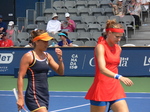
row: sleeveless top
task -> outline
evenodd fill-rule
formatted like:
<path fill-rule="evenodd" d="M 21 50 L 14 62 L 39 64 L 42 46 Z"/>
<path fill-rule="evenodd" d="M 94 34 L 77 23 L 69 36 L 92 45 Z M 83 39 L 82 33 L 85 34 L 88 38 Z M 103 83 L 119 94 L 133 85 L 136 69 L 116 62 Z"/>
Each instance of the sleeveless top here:
<path fill-rule="evenodd" d="M 30 111 L 32 111 L 43 106 L 46 106 L 44 107 L 48 108 L 49 98 L 48 86 L 47 75 L 49 68 L 47 56 L 44 57 L 47 57 L 43 60 L 40 60 L 36 59 L 34 54 L 32 50 L 31 52 L 28 53 L 31 53 L 32 51 L 33 58 L 33 62 L 30 66 L 27 71 L 28 83 L 25 95 L 25 101 L 27 106 Z M 46 53 L 45 54 L 46 56 Z"/>
<path fill-rule="evenodd" d="M 94 54 L 95 58 L 95 75 L 94 80 L 92 85 L 88 91 L 85 97 L 85 99 L 97 101 L 113 101 L 122 98 L 126 97 L 125 96 L 124 90 L 118 79 L 115 79 L 102 74 L 99 69 L 98 67 L 98 63 L 97 58 Z M 105 60 L 106 64 L 106 68 L 113 72 L 117 74 L 118 72 L 118 66 L 120 62 L 120 55 L 121 51 L 120 47 L 116 44 L 112 47 L 109 46 L 105 40 L 101 37 L 100 38 L 102 39 L 99 39 L 98 44 L 102 44 L 104 47 L 105 52 L 104 55 Z M 100 41 L 101 40 L 103 41 Z"/>

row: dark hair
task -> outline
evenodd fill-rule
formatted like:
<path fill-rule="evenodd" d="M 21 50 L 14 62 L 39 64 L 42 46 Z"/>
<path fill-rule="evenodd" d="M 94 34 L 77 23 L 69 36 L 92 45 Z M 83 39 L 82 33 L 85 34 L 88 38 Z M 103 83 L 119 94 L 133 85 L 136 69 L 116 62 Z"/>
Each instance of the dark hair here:
<path fill-rule="evenodd" d="M 32 43 L 32 40 L 29 40 L 29 43 Z"/>
<path fill-rule="evenodd" d="M 63 33 L 66 35 L 65 38 L 70 39 L 68 37 L 68 33 L 66 32 L 60 32 Z M 66 38 L 66 36 L 67 36 L 67 37 Z"/>

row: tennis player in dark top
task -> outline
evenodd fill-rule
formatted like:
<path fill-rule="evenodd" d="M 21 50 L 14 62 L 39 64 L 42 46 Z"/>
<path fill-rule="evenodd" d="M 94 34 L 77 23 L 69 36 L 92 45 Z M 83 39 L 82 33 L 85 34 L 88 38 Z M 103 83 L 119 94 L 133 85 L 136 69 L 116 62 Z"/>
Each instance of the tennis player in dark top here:
<path fill-rule="evenodd" d="M 17 103 L 18 107 L 18 110 L 22 109 L 24 105 L 23 84 L 24 84 L 23 81 L 24 76 L 27 74 L 28 79 L 28 83 L 25 94 L 25 102 L 29 110 L 33 112 L 48 112 L 49 98 L 48 86 L 47 75 L 50 66 L 57 74 L 62 75 L 64 74 L 64 66 L 62 56 L 62 51 L 58 48 L 55 49 L 56 54 L 58 58 L 58 63 L 56 63 L 52 56 L 49 53 L 45 52 L 47 48 L 48 44 L 48 41 L 52 39 L 54 37 L 50 37 L 47 32 L 46 32 L 42 30 L 31 31 L 32 40 L 34 48 L 33 50 L 26 53 L 23 56 L 20 63 L 20 67 L 19 71 L 17 84 L 18 88 L 18 99 Z"/>

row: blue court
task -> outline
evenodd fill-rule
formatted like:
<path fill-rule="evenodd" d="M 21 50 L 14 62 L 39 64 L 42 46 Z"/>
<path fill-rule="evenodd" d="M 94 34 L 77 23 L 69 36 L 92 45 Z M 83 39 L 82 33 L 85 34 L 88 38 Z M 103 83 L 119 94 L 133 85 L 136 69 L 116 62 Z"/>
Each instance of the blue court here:
<path fill-rule="evenodd" d="M 90 110 L 90 106 L 89 101 L 84 99 L 86 92 L 59 92 L 55 91 L 51 92 L 50 93 L 50 99 L 49 112 L 89 112 Z M 150 112 L 150 93 L 126 93 L 127 95 L 126 101 L 127 101 L 130 111 L 131 112 Z M 0 112 L 17 112 L 17 108 L 15 96 L 14 97 L 13 91 L 0 91 Z M 24 111 L 22 110 L 22 112 L 26 112 Z"/>

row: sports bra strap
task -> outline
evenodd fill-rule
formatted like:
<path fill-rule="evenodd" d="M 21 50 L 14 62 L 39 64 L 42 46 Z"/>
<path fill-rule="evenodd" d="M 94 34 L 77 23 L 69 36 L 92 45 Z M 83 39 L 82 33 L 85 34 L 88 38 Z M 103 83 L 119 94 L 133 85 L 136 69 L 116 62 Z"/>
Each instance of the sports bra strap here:
<path fill-rule="evenodd" d="M 33 58 L 32 63 L 28 66 L 31 67 L 36 63 L 34 62 L 36 61 L 34 51 L 33 50 L 31 51 Z"/>

